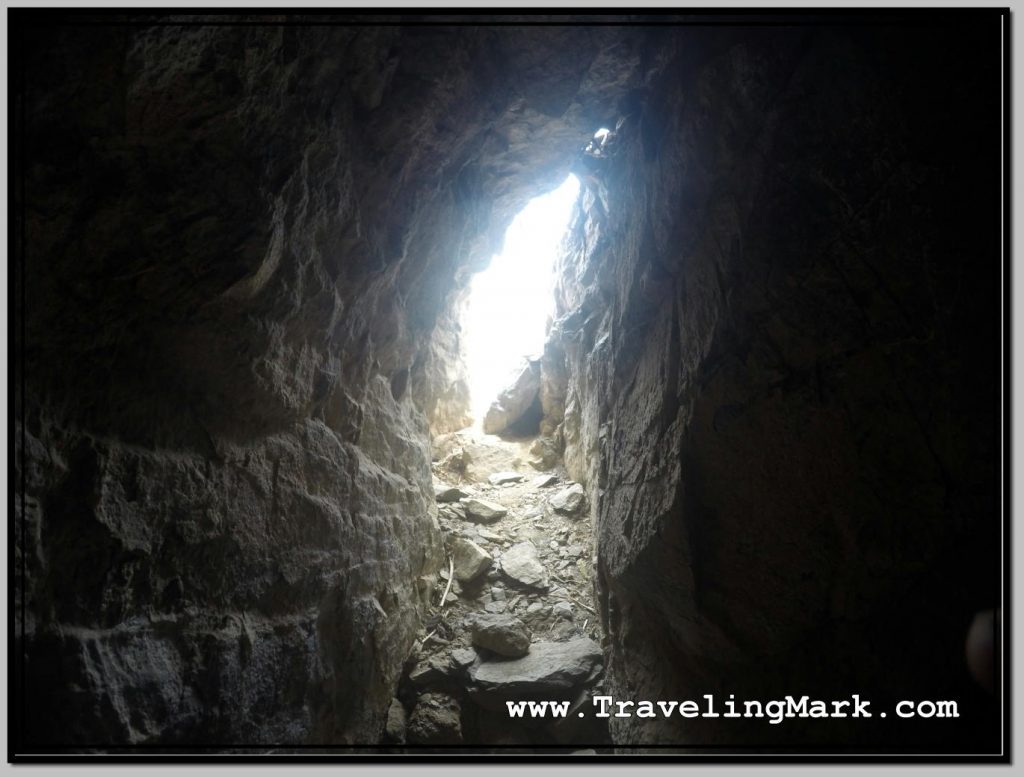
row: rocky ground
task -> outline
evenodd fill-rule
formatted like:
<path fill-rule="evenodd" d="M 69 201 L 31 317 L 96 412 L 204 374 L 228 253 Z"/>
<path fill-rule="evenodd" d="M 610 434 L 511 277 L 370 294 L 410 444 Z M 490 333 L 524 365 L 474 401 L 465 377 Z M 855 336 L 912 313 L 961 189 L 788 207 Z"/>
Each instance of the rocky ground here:
<path fill-rule="evenodd" d="M 591 714 L 590 695 L 600 689 L 603 671 L 600 628 L 592 588 L 593 544 L 583 489 L 566 477 L 545 438 L 510 440 L 469 429 L 435 439 L 433 468 L 439 522 L 444 532 L 447 559 L 434 599 L 434 609 L 407 667 L 397 698 L 392 703 L 385 739 L 394 745 L 479 745 L 484 749 L 528 746 L 563 747 L 568 751 L 607 744 L 607 730 Z M 572 700 L 568 716 L 560 720 L 512 720 L 507 711 L 506 700 Z"/>

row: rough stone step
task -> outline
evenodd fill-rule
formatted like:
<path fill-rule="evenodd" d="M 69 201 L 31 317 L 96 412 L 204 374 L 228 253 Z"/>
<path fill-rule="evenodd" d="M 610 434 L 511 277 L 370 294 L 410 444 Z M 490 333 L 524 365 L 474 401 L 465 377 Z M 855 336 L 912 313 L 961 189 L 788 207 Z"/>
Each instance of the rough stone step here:
<path fill-rule="evenodd" d="M 488 477 L 488 480 L 491 485 L 499 486 L 511 483 L 519 482 L 523 480 L 523 476 L 517 472 L 500 472 L 492 474 Z"/>
<path fill-rule="evenodd" d="M 602 661 L 602 652 L 599 645 L 589 638 L 584 637 L 562 642 L 534 642 L 525 656 L 515 659 L 482 661 L 471 666 L 469 672 L 473 691 L 512 699 L 544 692 L 554 693 L 567 690 L 584 682 Z"/>
<path fill-rule="evenodd" d="M 503 517 L 508 514 L 508 509 L 502 505 L 492 502 L 476 498 L 462 499 L 460 503 L 464 509 L 467 520 L 483 523 L 493 523 L 499 520 Z"/>

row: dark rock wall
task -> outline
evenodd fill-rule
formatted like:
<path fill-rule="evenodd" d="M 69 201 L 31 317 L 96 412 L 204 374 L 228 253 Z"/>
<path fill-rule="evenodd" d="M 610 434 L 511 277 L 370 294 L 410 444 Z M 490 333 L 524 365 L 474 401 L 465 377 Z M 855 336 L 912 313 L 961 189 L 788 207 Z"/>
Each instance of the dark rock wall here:
<path fill-rule="evenodd" d="M 846 722 L 611 721 L 619 743 L 809 741 L 833 744 L 971 743 L 986 700 L 968 684 L 961 647 L 971 613 L 995 602 L 998 292 L 998 26 L 737 28 L 284 26 L 21 25 L 12 27 L 16 200 L 24 231 L 15 255 L 16 373 L 16 616 L 25 620 L 14 649 L 25 658 L 26 743 L 375 743 L 442 555 L 429 477 L 429 438 L 465 418 L 457 313 L 469 273 L 482 267 L 517 209 L 575 169 L 587 180 L 559 286 L 560 315 L 544 363 L 544 433 L 560 433 L 570 474 L 587 484 L 595 522 L 610 686 L 623 698 L 669 699 L 715 692 L 759 699 L 787 693 L 960 700 L 973 714 L 949 725 Z M 614 156 L 581 165 L 578 152 L 594 129 L 625 117 Z"/>
<path fill-rule="evenodd" d="M 970 682 L 962 652 L 972 614 L 996 603 L 999 568 L 998 452 L 1000 215 L 999 20 L 985 26 L 830 27 L 682 33 L 665 50 L 671 60 L 620 133 L 618 153 L 598 163 L 577 215 L 558 293 L 560 314 L 546 358 L 566 363 L 564 436 L 569 474 L 587 483 L 598 531 L 598 577 L 608 638 L 609 680 L 616 696 L 629 699 L 698 698 L 705 693 L 761 700 L 801 694 L 840 699 L 857 692 L 889 711 L 889 720 L 759 721 L 611 719 L 617 743 L 818 743 L 826 746 L 973 749 L 998 747 L 995 704 Z M 902 699 L 956 699 L 962 706 L 959 721 L 895 721 L 891 705 Z"/>
<path fill-rule="evenodd" d="M 24 220 L 23 258 L 15 262 L 18 368 L 16 592 L 19 654 L 26 659 L 23 725 L 26 743 L 375 743 L 442 555 L 429 472 L 429 431 L 450 429 L 465 414 L 453 317 L 470 269 L 483 266 L 511 218 L 528 199 L 564 179 L 574 152 L 636 76 L 635 34 L 614 29 L 275 25 L 123 24 L 107 16 L 97 24 L 55 24 L 53 16 L 12 30 L 20 210 Z"/>

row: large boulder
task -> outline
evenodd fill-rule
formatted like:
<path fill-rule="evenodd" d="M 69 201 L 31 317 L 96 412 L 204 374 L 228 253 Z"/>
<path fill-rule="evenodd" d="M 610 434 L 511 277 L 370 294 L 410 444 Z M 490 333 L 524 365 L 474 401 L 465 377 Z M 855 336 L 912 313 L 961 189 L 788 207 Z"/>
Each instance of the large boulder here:
<path fill-rule="evenodd" d="M 540 388 L 540 363 L 526 359 L 510 384 L 503 390 L 489 408 L 483 420 L 483 431 L 488 434 L 495 434 L 505 430 L 521 418 L 537 399 Z"/>

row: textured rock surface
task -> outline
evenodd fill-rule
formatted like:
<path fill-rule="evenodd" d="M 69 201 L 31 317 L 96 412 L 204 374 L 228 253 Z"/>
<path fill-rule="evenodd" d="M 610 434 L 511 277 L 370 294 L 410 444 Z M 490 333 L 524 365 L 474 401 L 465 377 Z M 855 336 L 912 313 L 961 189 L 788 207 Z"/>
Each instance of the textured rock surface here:
<path fill-rule="evenodd" d="M 575 514 L 582 508 L 585 498 L 583 487 L 578 483 L 570 486 L 560 491 L 551 497 L 549 501 L 552 508 L 557 512 L 565 514 Z"/>
<path fill-rule="evenodd" d="M 755 28 L 279 26 L 16 25 L 11 28 L 15 289 L 15 605 L 19 741 L 26 745 L 368 742 L 379 736 L 442 558 L 427 439 L 466 421 L 458 314 L 470 272 L 484 266 L 517 209 L 575 169 L 586 187 L 559 273 L 558 316 L 540 365 L 541 431 L 563 449 L 568 475 L 584 484 L 598 538 L 598 579 L 612 693 L 623 699 L 672 699 L 717 692 L 764 700 L 799 691 L 837 699 L 856 691 L 877 700 L 957 699 L 967 714 L 948 722 L 797 721 L 768 730 L 762 721 L 613 719 L 618 742 L 689 744 L 765 741 L 970 752 L 992 745 L 995 707 L 965 672 L 962 643 L 974 612 L 996 605 L 998 428 L 999 24 Z M 419 714 L 423 740 L 458 739 L 458 703 L 437 698 Z M 577 154 L 594 127 L 624 118 L 614 153 L 598 161 Z M 446 451 L 451 472 L 497 471 L 469 448 Z"/>
<path fill-rule="evenodd" d="M 999 163 L 998 57 L 984 46 L 982 28 L 910 27 L 699 36 L 676 49 L 644 107 L 623 124 L 618 154 L 595 166 L 561 267 L 555 341 L 547 348 L 549 428 L 563 424 L 566 469 L 593 494 L 602 614 L 609 641 L 608 683 L 614 695 L 632 699 L 692 698 L 706 692 L 769 700 L 798 690 L 836 699 L 858 691 L 881 706 L 912 698 L 957 698 L 972 711 L 945 727 L 850 720 L 798 721 L 771 729 L 761 721 L 611 719 L 615 741 L 695 744 L 764 741 L 977 750 L 996 746 L 997 705 L 970 682 L 962 648 L 972 614 L 995 600 L 998 541 L 997 456 Z M 949 49 L 979 52 L 966 67 L 947 59 Z"/>
<path fill-rule="evenodd" d="M 479 691 L 511 698 L 545 692 L 556 693 L 572 687 L 582 682 L 601 661 L 601 648 L 594 642 L 586 637 L 562 642 L 538 642 L 533 644 L 528 654 L 519 659 L 486 661 L 474 665 L 470 670 L 470 676 L 475 688 Z"/>
<path fill-rule="evenodd" d="M 526 655 L 530 648 L 531 632 L 519 618 L 508 615 L 480 614 L 473 619 L 471 627 L 471 638 L 474 645 L 491 651 L 505 657 L 516 658 Z"/>
<path fill-rule="evenodd" d="M 457 487 L 452 486 L 441 483 L 435 483 L 434 488 L 434 496 L 436 501 L 440 503 L 448 503 L 457 502 L 469 495 Z"/>
<path fill-rule="evenodd" d="M 503 506 L 495 502 L 487 500 L 475 498 L 468 498 L 461 500 L 460 504 L 464 509 L 467 520 L 482 523 L 493 523 L 498 521 L 507 514 L 508 510 Z"/>
<path fill-rule="evenodd" d="M 524 541 L 512 546 L 502 554 L 500 564 L 502 573 L 517 583 L 529 587 L 545 588 L 548 584 L 548 575 L 535 546 L 532 542 Z"/>
<path fill-rule="evenodd" d="M 460 706 L 458 700 L 442 693 L 429 693 L 421 696 L 409 719 L 407 729 L 407 738 L 410 743 L 422 745 L 436 745 L 457 744 L 462 741 L 460 717 Z"/>
<path fill-rule="evenodd" d="M 391 703 L 388 709 L 385 728 L 385 741 L 390 743 L 401 744 L 405 742 L 408 715 L 402 703 L 397 699 L 392 699 Z"/>
<path fill-rule="evenodd" d="M 552 486 L 558 482 L 558 477 L 550 474 L 544 474 L 546 475 L 541 475 L 531 480 L 530 485 L 535 488 L 544 488 Z"/>
<path fill-rule="evenodd" d="M 453 542 L 453 554 L 454 572 L 456 579 L 462 582 L 467 582 L 476 578 L 487 570 L 492 565 L 492 557 L 482 548 L 472 541 L 459 538 Z"/>
<path fill-rule="evenodd" d="M 562 182 L 583 139 L 639 77 L 642 31 L 578 28 L 291 26 L 149 26 L 41 24 L 12 30 L 12 61 L 18 61 L 17 176 L 23 175 L 15 301 L 19 332 L 16 544 L 17 654 L 26 660 L 23 731 L 27 743 L 369 742 L 380 734 L 402 662 L 421 623 L 428 577 L 442 564 L 429 470 L 428 430 L 445 431 L 466 420 L 456 321 L 469 270 L 483 267 L 516 211 L 531 197 Z"/>

